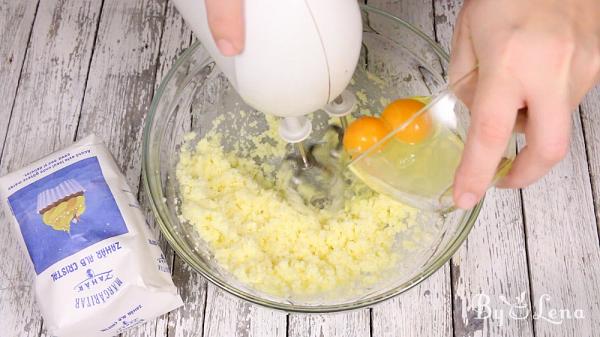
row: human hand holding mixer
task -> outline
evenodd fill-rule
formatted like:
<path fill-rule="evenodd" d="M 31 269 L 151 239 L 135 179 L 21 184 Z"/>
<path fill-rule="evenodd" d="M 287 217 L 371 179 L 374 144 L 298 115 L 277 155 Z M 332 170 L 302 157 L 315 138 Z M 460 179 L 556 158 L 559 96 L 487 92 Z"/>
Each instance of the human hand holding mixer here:
<path fill-rule="evenodd" d="M 471 108 L 472 119 L 461 162 L 456 173 L 453 190 L 455 203 L 458 207 L 469 208 L 479 201 L 492 180 L 513 129 L 525 132 L 528 144 L 517 157 L 510 172 L 498 185 L 502 187 L 523 187 L 543 176 L 550 168 L 564 157 L 568 149 L 571 123 L 570 112 L 600 77 L 600 3 L 594 0 L 576 0 L 552 2 L 537 0 L 525 2 L 514 0 L 499 3 L 489 0 L 474 0 L 466 2 L 459 16 L 453 41 L 453 52 L 450 68 L 451 83 L 478 67 L 478 75 L 471 84 L 473 89 L 469 97 L 458 96 Z M 204 0 L 212 39 L 222 55 L 233 56 L 244 52 L 244 4 L 242 0 Z M 350 47 L 348 60 L 352 63 L 355 51 Z M 327 103 L 341 92 L 335 92 L 327 98 Z M 348 36 L 348 47 L 352 46 L 352 37 Z"/>

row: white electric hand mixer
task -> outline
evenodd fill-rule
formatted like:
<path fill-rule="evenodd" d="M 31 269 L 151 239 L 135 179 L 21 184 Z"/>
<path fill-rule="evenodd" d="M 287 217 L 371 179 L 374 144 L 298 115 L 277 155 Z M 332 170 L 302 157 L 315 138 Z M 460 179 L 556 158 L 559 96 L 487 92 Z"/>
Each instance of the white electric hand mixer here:
<path fill-rule="evenodd" d="M 358 61 L 362 38 L 362 24 L 359 6 L 355 0 L 244 0 L 245 33 L 245 48 L 239 56 L 225 57 L 219 51 L 209 29 L 204 0 L 174 0 L 176 7 L 244 101 L 259 111 L 281 117 L 279 134 L 287 142 L 296 144 L 304 169 L 311 168 L 311 161 L 302 143 L 309 137 L 312 130 L 311 122 L 306 115 L 323 108 L 332 116 L 342 117 L 342 127 L 346 124 L 343 116 L 352 112 L 355 102 L 353 94 L 344 91 L 351 79 Z"/>

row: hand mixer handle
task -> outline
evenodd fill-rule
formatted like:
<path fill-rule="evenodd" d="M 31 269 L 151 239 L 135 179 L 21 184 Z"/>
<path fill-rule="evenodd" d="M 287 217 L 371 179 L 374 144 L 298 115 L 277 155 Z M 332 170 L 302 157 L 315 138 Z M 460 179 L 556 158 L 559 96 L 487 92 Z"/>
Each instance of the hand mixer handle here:
<path fill-rule="evenodd" d="M 229 57 L 221 55 L 211 35 L 206 18 L 206 8 L 203 0 L 174 0 L 175 4 L 186 21 L 244 100 L 250 105 L 260 111 L 284 117 L 305 115 L 319 109 L 339 95 L 348 84 L 351 78 L 358 60 L 362 37 L 362 26 L 359 7 L 355 0 L 245 0 L 245 49 L 239 56 Z"/>

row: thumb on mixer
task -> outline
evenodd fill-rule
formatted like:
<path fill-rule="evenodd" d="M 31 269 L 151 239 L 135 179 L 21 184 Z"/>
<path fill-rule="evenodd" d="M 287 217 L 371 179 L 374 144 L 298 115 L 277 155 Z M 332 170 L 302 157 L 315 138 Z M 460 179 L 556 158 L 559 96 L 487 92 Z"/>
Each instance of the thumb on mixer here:
<path fill-rule="evenodd" d="M 209 26 L 214 40 L 221 53 L 226 56 L 234 56 L 240 54 L 244 48 L 244 36 L 245 32 L 244 27 L 243 4 L 243 0 L 205 0 Z"/>

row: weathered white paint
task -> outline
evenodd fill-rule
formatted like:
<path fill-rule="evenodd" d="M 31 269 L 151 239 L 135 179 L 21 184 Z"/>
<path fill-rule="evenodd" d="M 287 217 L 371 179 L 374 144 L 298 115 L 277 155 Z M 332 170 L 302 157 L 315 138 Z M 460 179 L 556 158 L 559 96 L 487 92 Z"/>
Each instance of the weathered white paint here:
<path fill-rule="evenodd" d="M 537 183 L 523 190 L 523 195 L 525 222 L 533 305 L 537 315 L 549 316 L 549 309 L 582 310 L 586 318 L 580 320 L 568 319 L 560 324 L 554 324 L 544 319 L 538 319 L 534 321 L 535 332 L 536 336 L 594 336 L 600 329 L 600 281 L 600 253 L 598 235 L 593 206 L 592 194 L 580 118 L 577 112 L 573 116 L 573 131 L 569 155 L 545 177 Z M 547 301 L 543 300 L 546 295 L 551 298 Z"/>
<path fill-rule="evenodd" d="M 93 39 L 100 10 L 100 3 L 96 1 L 73 0 L 41 1 L 35 21 L 21 75 L 0 168 L 0 174 L 19 168 L 47 154 L 72 142 L 75 132 L 85 86 L 87 71 L 93 45 Z M 25 254 L 17 243 L 17 233 L 10 228 L 7 218 L 2 214 L 0 218 L 0 329 L 0 336 L 38 336 L 41 328 L 41 318 L 35 304 L 32 283 L 34 273 Z M 18 28 L 19 22 L 6 17 L 20 12 L 2 10 L 0 22 L 11 22 L 15 27 L 0 32 L 3 40 L 7 34 L 28 35 L 20 31 L 30 27 Z M 23 37 L 15 36 L 14 44 L 1 46 L 9 49 L 17 61 L 23 57 L 25 49 L 17 50 L 13 48 L 25 48 Z M 18 70 L 3 73 L 0 83 L 11 83 L 18 74 Z M 23 25 L 30 25 L 32 9 L 23 9 Z M 0 86 L 3 90 L 0 94 L 9 96 L 0 98 L 7 103 L 12 100 L 9 87 Z M 10 7 L 19 9 L 18 2 Z M 5 2 L 1 8 L 9 8 Z M 0 129 L 7 127 L 3 124 Z"/>
<path fill-rule="evenodd" d="M 16 92 L 30 33 L 32 29 L 35 13 L 38 1 L 15 1 L 5 0 L 0 2 L 0 80 L 0 113 L 0 155 L 2 151 Z"/>
<path fill-rule="evenodd" d="M 433 23 L 433 10 L 432 1 L 412 0 L 367 0 L 366 3 L 370 6 L 386 11 L 406 21 L 419 29 L 431 38 L 434 38 Z"/>
<path fill-rule="evenodd" d="M 176 257 L 175 262 L 173 279 L 180 292 L 184 302 L 184 306 L 170 313 L 169 316 L 168 337 L 192 337 L 201 336 L 204 326 L 207 291 L 207 281 L 203 278 L 187 264 L 178 257 Z M 232 306 L 228 306 L 229 302 L 221 307 L 215 307 L 214 310 L 226 311 L 233 310 Z"/>
<path fill-rule="evenodd" d="M 456 336 L 533 336 L 533 329 L 531 315 L 527 315 L 527 310 L 518 313 L 524 319 L 509 318 L 513 305 L 522 303 L 529 309 L 531 308 L 527 261 L 525 248 L 523 222 L 521 211 L 521 200 L 518 190 L 490 190 L 487 195 L 484 207 L 476 224 L 466 241 L 452 259 L 453 303 L 454 328 Z M 477 311 L 479 304 L 483 304 L 481 308 L 485 310 L 497 310 L 497 315 L 505 316 L 490 318 L 485 313 Z"/>
<path fill-rule="evenodd" d="M 531 315 L 522 319 L 509 319 L 510 307 L 502 299 L 512 304 L 517 302 L 516 298 L 522 295 L 525 305 L 531 309 L 530 295 L 521 202 L 519 190 L 491 190 L 487 194 L 484 206 L 477 222 L 466 241 L 452 259 L 453 305 L 454 336 L 533 336 L 533 329 Z M 434 0 L 434 14 L 436 39 L 446 50 L 450 50 L 454 24 L 458 13 L 462 5 L 462 1 L 454 1 Z M 486 298 L 489 298 L 489 307 L 498 310 L 498 314 L 506 314 L 505 318 L 489 318 L 483 313 L 478 314 L 477 305 L 486 303 Z"/>
<path fill-rule="evenodd" d="M 593 196 L 597 222 L 600 217 L 600 83 L 588 93 L 581 105 L 581 115 L 584 133 L 587 156 L 587 160 L 590 173 Z M 600 227 L 597 229 L 600 231 Z"/>
<path fill-rule="evenodd" d="M 95 133 L 103 139 L 120 166 L 132 189 L 137 190 L 140 180 L 141 154 L 141 137 L 144 120 L 153 96 L 159 45 L 166 5 L 165 0 L 137 0 L 133 1 L 105 0 L 92 61 L 81 114 L 77 137 L 81 138 L 91 133 Z"/>
<path fill-rule="evenodd" d="M 309 314 L 295 314 L 289 316 L 288 337 L 333 337 L 337 336 L 352 337 L 370 337 L 370 324 L 369 309 L 362 309 L 355 311 L 327 314 L 323 315 Z"/>
<path fill-rule="evenodd" d="M 447 264 L 430 277 L 415 287 L 396 297 L 373 307 L 372 312 L 372 336 L 385 337 L 393 337 L 452 336 L 452 318 L 451 291 L 449 279 L 449 268 Z"/>
<path fill-rule="evenodd" d="M 451 49 L 451 43 L 456 19 L 464 1 L 462 0 L 454 0 L 450 1 L 446 0 L 433 0 L 434 7 L 433 12 L 435 27 L 435 40 L 442 46 L 445 51 L 449 53 Z"/>
<path fill-rule="evenodd" d="M 13 105 L 30 35 L 33 25 L 37 5 L 37 1 L 18 2 L 5 0 L 0 3 L 0 155 L 5 144 L 5 140 Z M 4 335 L 22 328 L 27 335 L 34 335 L 39 326 L 36 310 L 31 308 L 31 297 L 29 279 L 21 275 L 25 258 L 14 241 L 14 233 L 4 242 L 0 242 L 0 255 L 2 259 L 0 263 L 0 335 Z M 4 215 L 0 215 L 0 234 L 6 238 L 8 224 Z M 23 303 L 20 309 L 15 310 L 13 306 L 21 305 Z"/>
<path fill-rule="evenodd" d="M 281 337 L 286 336 L 286 313 L 267 309 L 236 298 L 224 292 L 220 289 L 213 285 L 209 284 L 208 289 L 204 328 L 203 332 L 204 336 L 245 337 L 249 336 L 266 337 Z"/>

